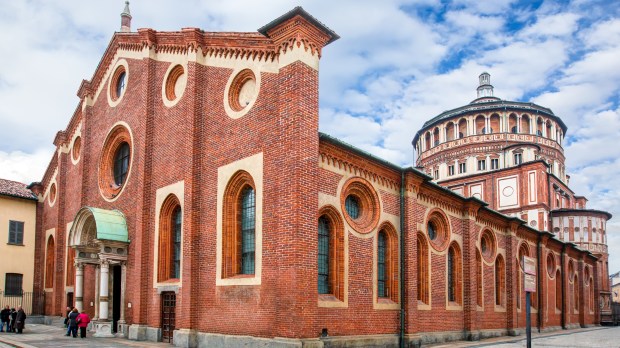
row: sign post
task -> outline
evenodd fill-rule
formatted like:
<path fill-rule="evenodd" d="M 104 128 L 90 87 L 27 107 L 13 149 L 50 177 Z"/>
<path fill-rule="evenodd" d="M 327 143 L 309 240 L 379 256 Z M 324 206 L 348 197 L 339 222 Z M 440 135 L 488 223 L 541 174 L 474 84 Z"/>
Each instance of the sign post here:
<path fill-rule="evenodd" d="M 531 293 L 536 292 L 536 263 L 535 259 L 525 256 L 523 257 L 524 275 L 524 289 L 526 293 L 526 328 L 527 344 L 527 348 L 531 348 Z"/>

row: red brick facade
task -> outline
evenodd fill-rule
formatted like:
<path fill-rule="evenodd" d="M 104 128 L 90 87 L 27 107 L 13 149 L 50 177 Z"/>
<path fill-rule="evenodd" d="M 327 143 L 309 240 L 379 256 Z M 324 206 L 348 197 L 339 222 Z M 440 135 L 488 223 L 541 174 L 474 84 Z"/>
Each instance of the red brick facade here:
<path fill-rule="evenodd" d="M 465 198 L 435 184 L 426 175 L 414 169 L 402 169 L 318 132 L 318 62 L 322 47 L 338 36 L 300 9 L 296 9 L 255 33 L 207 33 L 191 28 L 178 32 L 158 32 L 148 29 L 115 35 L 91 81 L 84 81 L 79 91 L 80 103 L 69 124 L 54 140 L 58 149 L 40 185 L 41 196 L 47 197 L 51 183 L 56 183 L 55 205 L 46 200 L 39 202 L 39 214 L 36 281 L 39 289 L 48 284 L 47 315 L 62 315 L 70 294 L 76 292 L 75 269 L 66 259 L 81 258 L 72 253 L 74 234 L 86 233 L 72 226 L 82 206 L 123 212 L 129 236 L 124 289 L 124 325 L 118 327 L 132 339 L 146 339 L 139 329 L 154 330 L 161 340 L 162 316 L 162 292 L 176 291 L 175 345 L 192 346 L 185 338 L 193 336 L 208 343 L 209 334 L 244 335 L 258 338 L 300 340 L 308 345 L 330 346 L 342 337 L 351 341 L 396 345 L 401 337 L 407 345 L 453 339 L 476 339 L 494 335 L 517 334 L 525 325 L 524 295 L 519 284 L 519 250 L 524 244 L 538 263 L 538 291 L 531 321 L 541 329 L 597 324 L 600 307 L 588 305 L 589 278 L 599 279 L 596 257 L 514 218 L 499 214 L 477 199 Z M 240 251 L 238 193 L 246 186 L 256 191 L 256 270 L 251 274 L 237 274 Z M 330 240 L 330 295 L 317 293 L 317 220 L 325 215 L 336 232 Z M 182 207 L 181 279 L 169 279 L 171 247 L 170 207 Z M 118 187 L 110 184 L 116 153 L 109 145 L 123 140 L 131 146 L 128 178 Z M 95 317 L 97 271 L 93 265 L 85 265 L 83 306 Z M 247 79 L 255 79 L 257 95 L 243 106 L 238 95 Z M 359 199 L 360 217 L 350 216 L 344 202 L 351 194 Z M 126 89 L 118 96 L 114 88 L 119 65 L 126 74 Z M 110 304 L 119 296 L 118 275 L 111 268 Z M 53 282 L 43 284 L 47 255 L 53 255 Z M 378 233 L 386 234 L 385 261 L 379 261 Z M 385 295 L 379 295 L 379 264 L 385 264 Z M 187 74 L 185 90 L 178 96 L 174 85 L 183 73 Z M 46 251 L 45 235 L 54 237 L 55 252 Z M 555 257 L 554 270 L 547 272 L 547 254 Z M 439 236 L 429 237 L 428 223 L 433 223 Z M 119 309 L 111 305 L 109 319 L 118 318 Z M 557 288 L 562 289 L 561 308 L 557 308 Z M 172 107 L 163 100 L 179 99 Z M 594 295 L 601 285 L 594 281 Z"/>

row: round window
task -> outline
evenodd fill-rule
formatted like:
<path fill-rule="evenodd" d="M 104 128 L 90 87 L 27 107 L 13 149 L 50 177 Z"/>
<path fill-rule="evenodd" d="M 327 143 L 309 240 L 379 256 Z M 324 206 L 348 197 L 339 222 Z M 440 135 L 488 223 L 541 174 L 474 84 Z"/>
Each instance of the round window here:
<path fill-rule="evenodd" d="M 442 251 L 446 249 L 450 240 L 450 232 L 449 223 L 447 218 L 444 213 L 435 208 L 428 216 L 426 227 L 428 237 L 431 245 L 434 249 L 438 251 Z"/>
<path fill-rule="evenodd" d="M 488 230 L 484 230 L 481 235 L 480 240 L 480 248 L 482 256 L 486 262 L 490 263 L 494 261 L 496 252 L 496 242 L 495 237 L 492 231 Z"/>
<path fill-rule="evenodd" d="M 165 96 L 168 101 L 174 101 L 182 95 L 186 84 L 187 77 L 184 71 L 183 66 L 179 65 L 175 65 L 169 73 L 166 80 L 165 85 Z"/>
<path fill-rule="evenodd" d="M 81 137 L 77 137 L 74 141 L 72 149 L 72 157 L 73 161 L 77 161 L 80 157 L 81 149 Z"/>
<path fill-rule="evenodd" d="M 110 86 L 110 96 L 113 101 L 117 101 L 123 94 L 125 90 L 126 86 L 127 73 L 124 66 L 120 65 L 116 70 L 113 76 L 111 85 Z"/>
<path fill-rule="evenodd" d="M 344 215 L 347 222 L 356 232 L 364 234 L 368 233 L 377 227 L 380 213 L 380 207 L 379 198 L 376 192 L 370 183 L 364 179 L 357 177 L 348 180 L 343 186 L 341 194 L 341 208 L 343 212 L 347 212 Z"/>
<path fill-rule="evenodd" d="M 255 74 L 249 69 L 244 69 L 236 75 L 230 87 L 228 99 L 231 109 L 238 112 L 241 111 L 247 107 L 256 99 L 258 93 Z"/>
<path fill-rule="evenodd" d="M 52 183 L 50 187 L 49 194 L 49 205 L 52 206 L 55 202 L 57 192 L 56 185 L 55 183 Z"/>
<path fill-rule="evenodd" d="M 116 125 L 110 132 L 104 144 L 99 166 L 99 185 L 100 191 L 104 198 L 112 200 L 118 196 L 128 181 L 131 168 L 132 155 L 131 146 L 131 137 L 127 128 L 122 125 Z"/>

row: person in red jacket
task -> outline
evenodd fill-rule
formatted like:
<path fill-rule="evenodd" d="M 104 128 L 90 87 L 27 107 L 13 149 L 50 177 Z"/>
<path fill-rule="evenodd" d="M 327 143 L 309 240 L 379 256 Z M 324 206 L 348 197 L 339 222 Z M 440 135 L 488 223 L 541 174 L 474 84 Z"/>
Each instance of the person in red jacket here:
<path fill-rule="evenodd" d="M 77 320 L 77 324 L 80 330 L 80 337 L 85 339 L 86 335 L 86 331 L 87 327 L 90 322 L 90 319 L 87 313 L 84 310 L 78 315 Z"/>

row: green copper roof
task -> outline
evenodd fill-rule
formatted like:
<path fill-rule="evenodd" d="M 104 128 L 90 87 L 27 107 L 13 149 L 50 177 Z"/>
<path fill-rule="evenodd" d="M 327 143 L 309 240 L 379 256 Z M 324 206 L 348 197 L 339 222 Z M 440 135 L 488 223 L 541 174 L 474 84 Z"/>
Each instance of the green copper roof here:
<path fill-rule="evenodd" d="M 102 240 L 109 240 L 125 242 L 129 242 L 126 220 L 123 214 L 117 210 L 107 210 L 90 207 L 84 207 L 91 211 L 95 220 L 97 233 L 97 239 Z"/>

